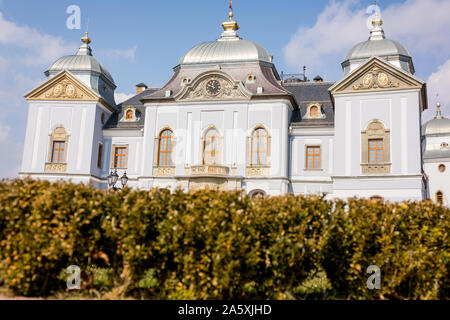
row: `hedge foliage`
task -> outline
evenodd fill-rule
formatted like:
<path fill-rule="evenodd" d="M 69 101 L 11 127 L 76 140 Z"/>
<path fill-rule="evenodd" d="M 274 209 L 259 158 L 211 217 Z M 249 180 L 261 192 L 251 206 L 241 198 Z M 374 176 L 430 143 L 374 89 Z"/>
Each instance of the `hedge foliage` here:
<path fill-rule="evenodd" d="M 86 272 L 82 281 L 101 291 L 100 284 L 119 297 L 130 295 L 167 299 L 293 299 L 309 285 L 312 274 L 325 274 L 331 286 L 332 296 L 345 299 L 449 299 L 449 247 L 450 211 L 429 201 L 395 204 L 357 199 L 328 201 L 318 196 L 286 196 L 252 200 L 243 194 L 209 190 L 187 193 L 162 190 L 140 191 L 125 189 L 115 192 L 97 190 L 89 186 L 18 179 L 0 184 L 0 282 L 18 294 L 29 296 L 45 296 L 65 289 L 66 283 L 60 276 L 69 265 L 77 265 Z M 381 290 L 367 289 L 367 268 L 370 264 L 381 268 Z M 97 280 L 90 279 L 91 274 L 97 275 Z"/>

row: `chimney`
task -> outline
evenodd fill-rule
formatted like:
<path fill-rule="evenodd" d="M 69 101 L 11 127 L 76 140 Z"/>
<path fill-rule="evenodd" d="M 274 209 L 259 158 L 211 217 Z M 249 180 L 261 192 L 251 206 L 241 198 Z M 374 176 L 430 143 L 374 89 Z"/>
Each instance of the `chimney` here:
<path fill-rule="evenodd" d="M 314 80 L 315 83 L 319 83 L 323 82 L 323 78 L 322 77 L 318 75 L 318 76 L 315 77 Z"/>
<path fill-rule="evenodd" d="M 136 94 L 138 95 L 147 89 L 148 89 L 148 86 L 147 85 L 143 83 L 140 83 L 136 85 Z"/>

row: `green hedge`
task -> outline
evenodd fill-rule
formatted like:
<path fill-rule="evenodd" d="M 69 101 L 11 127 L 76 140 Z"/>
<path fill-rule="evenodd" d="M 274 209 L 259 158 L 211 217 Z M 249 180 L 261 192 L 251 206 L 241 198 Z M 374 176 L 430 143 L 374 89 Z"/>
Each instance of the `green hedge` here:
<path fill-rule="evenodd" d="M 253 201 L 241 193 L 208 191 L 185 193 L 178 191 L 171 193 L 166 190 L 139 191 L 124 189 L 117 192 L 101 191 L 89 186 L 26 180 L 14 180 L 0 184 L 0 281 L 17 294 L 32 296 L 45 296 L 65 290 L 65 283 L 60 276 L 69 265 L 78 265 L 89 274 L 97 274 L 91 289 L 102 290 L 104 285 L 117 298 L 131 295 L 167 299 L 290 299 L 299 297 L 311 283 L 327 283 L 327 289 L 333 297 L 348 299 L 398 298 L 403 299 L 449 299 L 449 210 L 429 202 L 393 204 L 356 199 L 329 201 L 317 196 L 288 196 L 267 198 Z M 380 266 L 382 274 L 381 290 L 368 290 L 366 268 L 371 265 Z M 313 274 L 321 274 L 321 281 L 310 280 Z"/>

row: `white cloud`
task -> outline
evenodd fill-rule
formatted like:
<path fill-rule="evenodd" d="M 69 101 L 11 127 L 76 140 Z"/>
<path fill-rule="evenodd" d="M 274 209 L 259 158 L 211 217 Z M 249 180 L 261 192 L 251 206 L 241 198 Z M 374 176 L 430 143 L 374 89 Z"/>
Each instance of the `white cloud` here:
<path fill-rule="evenodd" d="M 136 56 L 137 46 L 135 46 L 129 49 L 119 49 L 103 50 L 99 50 L 97 51 L 98 55 L 102 56 L 106 58 L 123 58 L 127 59 L 131 61 L 134 61 Z"/>
<path fill-rule="evenodd" d="M 38 65 L 47 64 L 64 55 L 71 53 L 75 50 L 76 46 L 75 44 L 68 44 L 61 38 L 46 34 L 43 34 L 36 30 L 27 26 L 20 26 L 15 23 L 4 18 L 2 12 L 0 12 L 0 46 L 18 47 L 27 51 L 24 55 L 20 57 L 20 62 L 31 65 Z"/>
<path fill-rule="evenodd" d="M 9 177 L 16 177 L 20 169 L 20 163 L 23 150 L 23 144 L 12 141 L 10 134 L 11 128 L 7 125 L 1 122 L 0 123 L 0 150 L 8 150 L 2 154 L 2 164 L 0 167 L 0 178 Z"/>
<path fill-rule="evenodd" d="M 134 94 L 117 93 L 115 93 L 115 100 L 117 104 L 119 104 L 135 96 Z"/>
<path fill-rule="evenodd" d="M 431 74 L 427 81 L 428 89 L 429 110 L 425 111 L 423 115 L 423 120 L 425 121 L 429 120 L 435 116 L 436 112 L 436 104 L 438 101 L 441 105 L 441 109 L 444 116 L 450 118 L 450 60 L 447 60 L 444 64 L 439 67 L 437 71 Z M 439 94 L 439 97 L 436 96 Z"/>
<path fill-rule="evenodd" d="M 369 31 L 366 26 L 367 19 L 366 8 L 361 6 L 360 2 L 355 0 L 345 0 L 340 2 L 331 0 L 324 11 L 318 16 L 316 24 L 312 27 L 300 27 L 285 47 L 284 52 L 285 61 L 289 67 L 296 68 L 300 65 L 307 65 L 309 70 L 316 72 L 330 71 L 331 75 L 339 79 L 342 74 L 339 66 L 348 51 L 356 44 L 367 39 L 369 35 Z M 450 28 L 450 19 L 447 18 L 450 11 L 450 0 L 407 0 L 403 3 L 390 5 L 381 13 L 387 37 L 398 40 L 407 47 L 417 48 L 416 52 L 437 57 L 450 50 L 450 41 L 448 41 L 448 32 Z"/>
<path fill-rule="evenodd" d="M 4 124 L 0 122 L 0 143 L 6 142 L 7 141 L 9 137 L 10 127 L 5 124 Z"/>

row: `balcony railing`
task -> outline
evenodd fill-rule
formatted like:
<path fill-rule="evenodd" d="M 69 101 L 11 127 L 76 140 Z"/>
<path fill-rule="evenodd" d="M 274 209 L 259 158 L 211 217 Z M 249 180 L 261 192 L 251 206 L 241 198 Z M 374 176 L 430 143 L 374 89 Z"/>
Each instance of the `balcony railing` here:
<path fill-rule="evenodd" d="M 215 165 L 200 165 L 198 166 L 192 166 L 191 169 L 191 176 L 228 176 L 229 174 L 230 169 L 228 167 Z"/>

